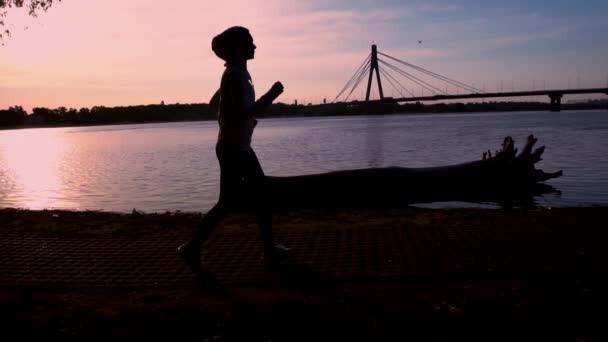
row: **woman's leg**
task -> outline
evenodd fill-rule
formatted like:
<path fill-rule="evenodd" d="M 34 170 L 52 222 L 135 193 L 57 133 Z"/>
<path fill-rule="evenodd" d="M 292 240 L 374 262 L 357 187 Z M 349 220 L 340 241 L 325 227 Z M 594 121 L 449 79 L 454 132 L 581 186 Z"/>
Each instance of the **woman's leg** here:
<path fill-rule="evenodd" d="M 219 200 L 209 212 L 204 215 L 197 227 L 193 238 L 189 241 L 178 247 L 178 251 L 188 260 L 192 267 L 196 267 L 200 262 L 200 254 L 201 246 L 206 242 L 217 226 L 224 218 L 230 209 L 237 195 L 238 189 L 241 183 L 241 179 L 238 156 L 235 154 L 223 154 L 219 151 L 216 151 L 220 166 L 220 193 Z"/>
<path fill-rule="evenodd" d="M 220 193 L 218 202 L 202 219 L 197 227 L 195 238 L 199 245 L 203 244 L 213 232 L 217 226 L 224 218 L 237 199 L 240 185 L 242 182 L 241 167 L 238 155 L 235 153 L 228 153 L 218 150 L 217 155 L 220 166 Z"/>
<path fill-rule="evenodd" d="M 272 220 L 272 215 L 270 199 L 268 197 L 268 190 L 265 184 L 266 179 L 263 170 L 257 157 L 254 150 L 243 152 L 244 166 L 244 179 L 247 186 L 248 194 L 248 201 L 253 204 L 256 211 L 259 228 L 264 250 L 266 254 L 273 252 Z"/>

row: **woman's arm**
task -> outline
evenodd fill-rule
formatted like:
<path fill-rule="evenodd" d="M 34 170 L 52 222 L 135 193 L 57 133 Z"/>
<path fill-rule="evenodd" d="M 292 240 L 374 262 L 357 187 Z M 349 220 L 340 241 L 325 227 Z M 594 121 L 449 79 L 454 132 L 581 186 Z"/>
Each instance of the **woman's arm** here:
<path fill-rule="evenodd" d="M 224 80 L 225 82 L 222 86 L 221 93 L 223 106 L 227 111 L 235 113 L 242 113 L 243 116 L 247 118 L 251 118 L 263 113 L 284 90 L 283 86 L 280 82 L 276 82 L 267 93 L 262 96 L 256 101 L 252 103 L 246 97 L 248 89 L 251 85 L 248 80 L 241 77 L 235 74 L 231 74 Z"/>
<path fill-rule="evenodd" d="M 269 91 L 258 99 L 250 109 L 246 110 L 246 116 L 251 117 L 256 116 L 264 112 L 272 103 L 284 90 L 284 88 L 281 82 L 275 82 Z"/>
<path fill-rule="evenodd" d="M 216 114 L 218 114 L 219 110 L 220 94 L 220 89 L 218 89 L 214 94 L 210 100 L 209 102 L 209 106 L 211 113 Z"/>

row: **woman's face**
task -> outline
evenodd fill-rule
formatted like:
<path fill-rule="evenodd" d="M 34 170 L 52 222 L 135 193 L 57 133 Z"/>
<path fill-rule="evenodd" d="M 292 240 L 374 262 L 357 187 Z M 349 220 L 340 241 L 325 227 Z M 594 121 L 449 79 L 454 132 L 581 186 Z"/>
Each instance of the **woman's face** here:
<path fill-rule="evenodd" d="M 256 46 L 253 42 L 253 38 L 250 36 L 246 39 L 245 46 L 245 55 L 247 60 L 252 59 L 254 59 L 255 52 Z"/>

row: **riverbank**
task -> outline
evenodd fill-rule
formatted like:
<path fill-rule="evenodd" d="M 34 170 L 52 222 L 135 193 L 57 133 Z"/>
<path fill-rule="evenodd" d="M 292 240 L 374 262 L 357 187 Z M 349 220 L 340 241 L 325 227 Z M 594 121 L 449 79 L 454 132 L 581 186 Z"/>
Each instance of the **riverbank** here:
<path fill-rule="evenodd" d="M 257 231 L 253 214 L 245 213 L 230 216 L 209 243 L 206 254 L 213 272 L 228 292 L 222 294 L 198 286 L 173 249 L 190 235 L 200 216 L 194 213 L 122 214 L 100 212 L 0 210 L 0 223 L 4 232 L 0 238 L 0 325 L 7 336 L 86 336 L 108 338 L 115 336 L 182 338 L 213 341 L 380 340 L 412 338 L 416 340 L 587 340 L 603 333 L 604 308 L 608 303 L 606 276 L 608 232 L 604 228 L 608 207 L 523 210 L 441 209 L 312 210 L 276 213 L 274 220 L 276 240 L 296 246 L 295 259 L 271 276 L 259 270 Z"/>
<path fill-rule="evenodd" d="M 7 129 L 74 127 L 179 122 L 202 121 L 217 120 L 216 113 L 212 113 L 207 103 L 198 104 L 156 104 L 120 107 L 110 107 L 98 106 L 80 109 L 60 107 L 55 109 L 45 108 L 36 108 L 29 114 L 19 106 L 11 107 L 0 111 L 0 130 Z M 426 104 L 418 102 L 414 103 L 382 103 L 366 104 L 362 102 L 315 104 L 304 105 L 279 103 L 273 104 L 260 118 L 340 117 L 347 116 L 410 114 L 447 114 L 493 112 L 549 111 L 549 104 L 544 102 L 525 102 L 484 101 L 469 103 L 434 103 Z M 562 110 L 604 110 L 608 108 L 605 101 L 598 100 L 590 102 L 568 103 L 562 105 Z"/>

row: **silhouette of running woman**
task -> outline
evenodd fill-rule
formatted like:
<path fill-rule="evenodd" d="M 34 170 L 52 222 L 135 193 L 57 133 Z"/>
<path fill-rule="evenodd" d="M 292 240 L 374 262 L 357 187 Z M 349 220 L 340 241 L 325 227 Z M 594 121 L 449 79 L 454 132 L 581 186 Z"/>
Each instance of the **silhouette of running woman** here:
<path fill-rule="evenodd" d="M 226 62 L 219 89 L 210 102 L 212 110 L 219 100 L 218 111 L 219 132 L 216 147 L 216 154 L 220 167 L 220 193 L 218 202 L 201 220 L 192 239 L 178 247 L 178 251 L 195 273 L 203 270 L 201 262 L 201 247 L 224 217 L 238 205 L 244 204 L 256 209 L 264 252 L 264 261 L 267 266 L 272 266 L 289 255 L 290 249 L 280 245 L 273 245 L 272 230 L 272 214 L 264 188 L 265 176 L 257 157 L 251 146 L 252 133 L 257 122 L 255 117 L 263 112 L 283 91 L 283 85 L 279 82 L 274 83 L 270 90 L 256 101 L 253 84 L 247 68 L 247 61 L 253 59 L 256 47 L 248 30 L 243 27 L 236 26 L 229 28 L 212 39 L 212 49 L 217 56 Z"/>

